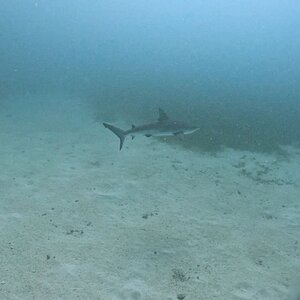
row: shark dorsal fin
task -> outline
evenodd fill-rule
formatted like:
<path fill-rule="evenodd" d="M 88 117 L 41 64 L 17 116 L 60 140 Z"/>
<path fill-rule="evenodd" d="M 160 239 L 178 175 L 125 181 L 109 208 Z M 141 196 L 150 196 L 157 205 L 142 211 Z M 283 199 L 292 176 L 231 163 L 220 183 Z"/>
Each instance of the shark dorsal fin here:
<path fill-rule="evenodd" d="M 160 108 L 159 109 L 159 116 L 158 121 L 161 121 L 159 122 L 164 121 L 165 121 L 169 119 L 168 115 Z"/>

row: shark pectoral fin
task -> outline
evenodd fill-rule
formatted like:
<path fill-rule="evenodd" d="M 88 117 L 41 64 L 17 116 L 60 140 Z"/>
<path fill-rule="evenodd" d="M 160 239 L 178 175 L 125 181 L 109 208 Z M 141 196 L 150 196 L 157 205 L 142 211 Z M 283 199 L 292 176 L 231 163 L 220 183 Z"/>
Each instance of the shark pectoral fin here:
<path fill-rule="evenodd" d="M 168 115 L 160 108 L 159 109 L 159 116 L 158 121 L 161 122 L 165 121 L 169 119 Z"/>
<path fill-rule="evenodd" d="M 146 137 L 151 137 L 153 135 L 149 134 L 145 134 Z"/>
<path fill-rule="evenodd" d="M 175 136 L 179 138 L 180 140 L 184 140 L 184 133 L 182 132 L 175 132 L 174 135 Z"/>

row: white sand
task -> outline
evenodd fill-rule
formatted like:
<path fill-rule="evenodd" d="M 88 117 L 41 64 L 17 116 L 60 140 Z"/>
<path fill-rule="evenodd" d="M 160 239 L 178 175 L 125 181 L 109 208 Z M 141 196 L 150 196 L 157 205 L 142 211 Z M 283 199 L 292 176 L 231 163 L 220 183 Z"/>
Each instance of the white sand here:
<path fill-rule="evenodd" d="M 50 106 L 42 104 L 34 110 L 21 111 L 20 104 L 2 104 L 0 115 L 0 197 L 0 258 L 1 262 L 0 283 L 0 299 L 99 299 L 108 300 L 131 299 L 164 300 L 168 299 L 203 300 L 229 300 L 256 299 L 285 300 L 296 299 L 296 289 L 300 282 L 300 151 L 290 147 L 288 160 L 278 156 L 228 150 L 212 155 L 188 151 L 180 147 L 163 143 L 155 139 L 139 137 L 132 141 L 128 139 L 123 150 L 119 153 L 117 137 L 93 120 L 80 104 L 62 105 L 57 101 Z"/>

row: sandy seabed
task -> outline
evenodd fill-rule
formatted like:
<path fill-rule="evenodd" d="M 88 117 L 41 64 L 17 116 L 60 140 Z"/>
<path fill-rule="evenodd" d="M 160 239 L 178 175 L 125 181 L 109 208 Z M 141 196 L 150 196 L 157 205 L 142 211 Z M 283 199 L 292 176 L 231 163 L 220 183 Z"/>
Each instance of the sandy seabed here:
<path fill-rule="evenodd" d="M 293 147 L 286 148 L 288 156 L 268 155 L 228 149 L 215 154 L 195 152 L 151 138 L 126 139 L 124 150 L 118 151 L 118 139 L 86 113 L 81 113 L 81 104 L 54 102 L 51 106 L 29 104 L 25 106 L 9 104 L 2 106 L 0 114 L 0 236 L 1 240 L 0 249 L 0 299 L 32 299 L 175 300 L 179 299 L 190 300 L 284 300 L 297 299 L 297 288 L 300 284 L 300 151 Z"/>

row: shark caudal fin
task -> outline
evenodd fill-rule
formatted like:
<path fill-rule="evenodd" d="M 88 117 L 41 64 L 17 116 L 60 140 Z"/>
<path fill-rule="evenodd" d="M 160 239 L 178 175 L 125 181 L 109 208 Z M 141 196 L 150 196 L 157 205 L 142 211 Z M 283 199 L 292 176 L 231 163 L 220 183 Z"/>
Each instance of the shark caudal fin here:
<path fill-rule="evenodd" d="M 124 141 L 126 136 L 125 131 L 122 130 L 116 127 L 106 123 L 103 123 L 104 127 L 109 129 L 110 130 L 116 135 L 119 137 L 120 141 L 120 150 L 122 149 Z"/>

